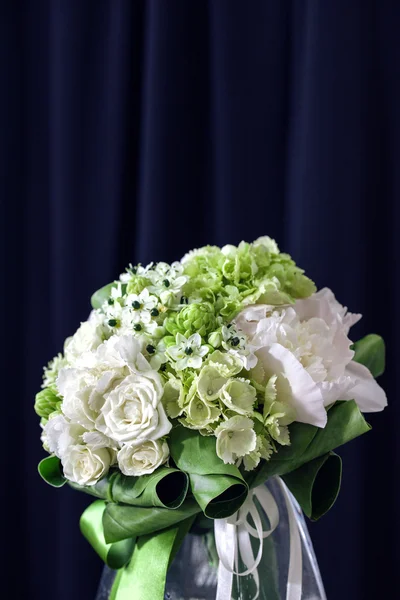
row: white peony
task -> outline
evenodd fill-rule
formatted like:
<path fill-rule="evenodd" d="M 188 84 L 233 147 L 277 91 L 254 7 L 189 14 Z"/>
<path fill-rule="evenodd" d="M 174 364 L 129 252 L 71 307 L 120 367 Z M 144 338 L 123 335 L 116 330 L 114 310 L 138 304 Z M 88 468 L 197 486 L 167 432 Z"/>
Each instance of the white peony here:
<path fill-rule="evenodd" d="M 82 437 L 85 432 L 84 428 L 77 424 L 72 423 L 67 420 L 64 415 L 60 414 L 50 418 L 44 427 L 42 435 L 42 440 L 49 452 L 62 459 L 68 449 L 72 445 L 82 443 Z"/>
<path fill-rule="evenodd" d="M 338 400 L 354 399 L 362 411 L 367 412 L 382 410 L 387 404 L 386 395 L 365 367 L 352 361 L 354 353 L 350 348 L 352 343 L 348 337 L 349 328 L 360 319 L 360 315 L 353 315 L 337 302 L 331 290 L 326 288 L 306 299 L 299 300 L 292 306 L 280 308 L 264 305 L 249 306 L 240 313 L 235 320 L 236 327 L 247 335 L 251 344 L 255 349 L 259 361 L 252 376 L 265 383 L 272 375 L 276 375 L 277 399 L 295 409 L 297 421 L 324 427 L 327 421 L 326 407 Z"/>
<path fill-rule="evenodd" d="M 103 316 L 97 311 L 93 310 L 90 315 L 88 320 L 82 323 L 74 335 L 66 339 L 64 346 L 64 354 L 66 359 L 70 365 L 74 365 L 76 361 L 83 353 L 95 350 L 103 341 L 104 330 L 103 327 Z"/>
<path fill-rule="evenodd" d="M 161 400 L 163 389 L 159 374 L 153 370 L 142 374 L 136 373 L 127 377 L 109 393 L 96 422 L 96 428 L 120 444 L 139 445 L 148 440 L 156 440 L 169 433 L 172 427 L 166 416 Z"/>
<path fill-rule="evenodd" d="M 139 476 L 149 474 L 166 462 L 169 456 L 169 449 L 168 445 L 165 441 L 157 440 L 148 440 L 137 446 L 124 445 L 117 455 L 118 463 L 120 469 L 122 473 L 128 476 Z"/>
<path fill-rule="evenodd" d="M 59 392 L 63 398 L 62 409 L 64 415 L 69 419 L 87 429 L 92 429 L 98 414 L 99 402 L 101 406 L 101 402 L 102 397 L 95 391 L 98 383 L 98 378 L 88 370 L 71 368 L 64 368 L 60 372 L 57 382 L 57 387 Z"/>
<path fill-rule="evenodd" d="M 105 448 L 94 449 L 89 446 L 81 444 L 77 444 L 69 447 L 62 457 L 62 462 L 64 474 L 67 479 L 82 486 L 90 486 L 95 485 L 100 478 L 106 475 L 113 460 L 113 452 Z"/>

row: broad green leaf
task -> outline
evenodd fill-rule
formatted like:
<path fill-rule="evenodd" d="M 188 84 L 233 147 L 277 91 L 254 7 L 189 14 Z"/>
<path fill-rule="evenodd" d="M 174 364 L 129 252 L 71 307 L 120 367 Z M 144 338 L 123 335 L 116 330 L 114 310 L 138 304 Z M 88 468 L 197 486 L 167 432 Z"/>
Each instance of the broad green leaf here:
<path fill-rule="evenodd" d="M 342 465 L 341 458 L 333 452 L 330 452 L 305 464 L 301 467 L 281 477 L 297 500 L 305 514 L 312 520 L 316 520 L 323 516 L 333 505 L 337 497 L 340 490 L 342 470 Z"/>
<path fill-rule="evenodd" d="M 356 403 L 352 401 L 337 402 L 328 410 L 328 420 L 325 428 L 320 428 L 310 425 L 296 422 L 289 426 L 291 442 L 290 446 L 279 446 L 278 452 L 273 454 L 269 461 L 263 461 L 261 465 L 257 470 L 246 475 L 246 480 L 250 487 L 255 487 L 263 483 L 270 477 L 274 475 L 283 475 L 297 469 L 312 460 L 318 458 L 370 430 L 370 426 L 365 420 Z"/>
<path fill-rule="evenodd" d="M 171 431 L 170 438 L 170 451 L 173 459 L 178 468 L 189 475 L 192 494 L 207 517 L 212 518 L 226 518 L 238 510 L 247 497 L 248 487 L 237 467 L 225 464 L 216 454 L 216 439 L 212 436 L 202 436 L 197 431 L 178 426 Z"/>
<path fill-rule="evenodd" d="M 383 338 L 375 334 L 370 334 L 355 343 L 353 347 L 355 354 L 353 360 L 367 367 L 375 378 L 383 374 L 385 367 L 385 344 Z"/>
<path fill-rule="evenodd" d="M 50 485 L 58 488 L 63 486 L 67 482 L 63 474 L 61 463 L 60 459 L 53 455 L 47 457 L 40 461 L 38 465 L 38 471 L 41 477 Z"/>
<path fill-rule="evenodd" d="M 152 508 L 136 507 L 111 503 L 107 504 L 103 517 L 104 536 L 107 543 L 113 543 L 125 539 L 149 534 L 159 530 L 167 528 L 201 512 L 200 506 L 193 500 L 187 499 L 181 506 L 174 510 L 156 507 Z"/>
<path fill-rule="evenodd" d="M 186 497 L 189 485 L 188 475 L 177 469 L 161 467 L 151 474 L 138 477 L 126 476 L 117 471 L 111 472 L 93 486 L 81 486 L 69 483 L 75 489 L 96 497 L 116 503 L 121 503 L 133 506 L 153 507 L 154 506 L 175 509 L 183 503 Z"/>
<path fill-rule="evenodd" d="M 136 506 L 150 507 L 155 506 L 173 509 L 177 508 L 182 505 L 186 497 L 189 485 L 189 480 L 187 474 L 177 469 L 162 467 L 151 474 L 139 477 L 129 477 L 119 474 L 113 479 L 111 494 L 113 501 Z"/>

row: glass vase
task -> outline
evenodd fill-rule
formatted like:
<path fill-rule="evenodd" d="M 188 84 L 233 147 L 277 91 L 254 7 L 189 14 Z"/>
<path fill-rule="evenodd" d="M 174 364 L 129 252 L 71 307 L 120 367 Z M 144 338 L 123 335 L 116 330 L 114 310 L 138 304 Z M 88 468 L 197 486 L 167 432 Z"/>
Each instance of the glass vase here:
<path fill-rule="evenodd" d="M 286 499 L 281 486 L 276 478 L 271 478 L 266 485 L 276 501 L 279 512 L 279 524 L 269 537 L 264 538 L 262 559 L 257 568 L 259 579 L 258 591 L 253 575 L 233 575 L 232 588 L 232 600 L 254 600 L 255 596 L 262 600 L 289 600 L 293 597 L 303 600 L 326 600 L 323 584 L 311 541 L 301 509 L 291 494 L 287 492 Z M 215 543 L 213 524 L 209 519 L 199 518 L 185 538 L 168 571 L 165 590 L 164 600 L 215 600 L 217 591 L 218 571 L 219 561 Z M 290 548 L 290 521 L 287 505 L 288 501 L 292 508 L 292 522 L 298 529 L 300 535 L 302 560 L 302 594 L 287 595 Z M 105 566 L 101 579 L 96 600 L 108 600 L 116 573 Z M 259 504 L 258 506 L 264 529 L 268 530 L 270 525 L 268 517 Z M 258 540 L 252 538 L 252 545 L 255 556 L 258 549 Z M 239 559 L 239 572 L 246 569 Z M 132 600 L 141 600 L 133 597 Z"/>

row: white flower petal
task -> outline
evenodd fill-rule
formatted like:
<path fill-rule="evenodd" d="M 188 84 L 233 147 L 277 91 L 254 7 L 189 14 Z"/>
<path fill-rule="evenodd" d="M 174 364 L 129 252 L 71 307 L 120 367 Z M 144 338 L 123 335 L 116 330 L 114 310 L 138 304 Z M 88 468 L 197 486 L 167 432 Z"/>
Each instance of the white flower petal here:
<path fill-rule="evenodd" d="M 271 348 L 264 348 L 258 351 L 257 355 L 263 366 L 268 377 L 274 374 L 278 376 L 277 382 L 278 400 L 291 406 L 296 410 L 296 420 L 302 422 L 311 424 L 320 427 L 325 427 L 327 420 L 327 416 L 321 391 L 308 373 L 291 352 L 279 344 L 272 344 Z"/>
<path fill-rule="evenodd" d="M 347 396 L 343 399 L 354 399 L 362 412 L 378 412 L 383 410 L 387 405 L 387 398 L 384 391 L 375 380 L 368 369 L 363 365 L 353 361 L 347 365 L 345 374 L 352 378 L 355 383 L 354 387 L 347 392 Z"/>

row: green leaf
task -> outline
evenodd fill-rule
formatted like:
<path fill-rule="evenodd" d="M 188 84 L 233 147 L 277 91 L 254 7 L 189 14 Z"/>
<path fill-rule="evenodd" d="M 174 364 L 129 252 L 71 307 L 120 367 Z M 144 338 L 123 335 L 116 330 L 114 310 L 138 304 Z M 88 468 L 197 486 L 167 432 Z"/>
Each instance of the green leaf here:
<path fill-rule="evenodd" d="M 337 402 L 328 410 L 328 420 L 325 428 L 320 428 L 310 425 L 296 422 L 289 426 L 291 442 L 290 446 L 279 446 L 278 452 L 272 455 L 269 461 L 263 461 L 257 471 L 249 473 L 246 477 L 249 487 L 255 487 L 263 483 L 270 477 L 274 475 L 284 475 L 295 470 L 314 459 L 322 456 L 370 430 L 370 426 L 365 420 L 356 403 L 352 400 L 343 402 Z"/>
<path fill-rule="evenodd" d="M 290 490 L 297 500 L 305 514 L 312 520 L 317 520 L 329 511 L 336 500 L 340 490 L 342 471 L 342 463 L 341 459 L 337 454 L 330 452 L 305 464 L 301 467 L 283 476 L 283 479 Z"/>
<path fill-rule="evenodd" d="M 73 488 L 93 496 L 116 503 L 121 503 L 133 506 L 154 507 L 152 506 L 174 509 L 182 505 L 186 497 L 189 485 L 188 475 L 177 469 L 161 467 L 151 474 L 138 477 L 126 476 L 117 471 L 111 472 L 93 486 L 81 486 L 69 482 Z"/>
<path fill-rule="evenodd" d="M 107 543 L 113 543 L 125 539 L 149 534 L 179 523 L 183 520 L 202 512 L 196 501 L 187 499 L 181 506 L 174 510 L 156 507 L 152 508 L 125 506 L 112 503 L 107 504 L 103 517 L 104 536 Z"/>
<path fill-rule="evenodd" d="M 177 467 L 189 475 L 192 494 L 207 517 L 212 518 L 226 518 L 238 510 L 247 497 L 248 487 L 238 468 L 233 465 L 226 464 L 216 455 L 216 439 L 212 436 L 202 436 L 197 431 L 178 426 L 171 431 L 170 438 L 170 449 L 171 455 Z"/>
<path fill-rule="evenodd" d="M 139 477 L 128 477 L 121 474 L 117 474 L 112 483 L 111 495 L 114 502 L 118 502 L 136 506 L 150 507 L 154 506 L 175 509 L 182 505 L 186 497 L 189 485 L 189 480 L 187 474 L 177 469 L 161 467 L 151 474 Z"/>
<path fill-rule="evenodd" d="M 58 488 L 63 486 L 67 482 L 63 474 L 61 463 L 60 459 L 53 455 L 47 457 L 40 461 L 38 465 L 38 471 L 41 477 L 50 485 Z"/>
<path fill-rule="evenodd" d="M 375 334 L 371 334 L 354 343 L 353 347 L 355 354 L 353 360 L 367 367 L 375 378 L 383 374 L 385 367 L 385 343 L 381 336 Z"/>

